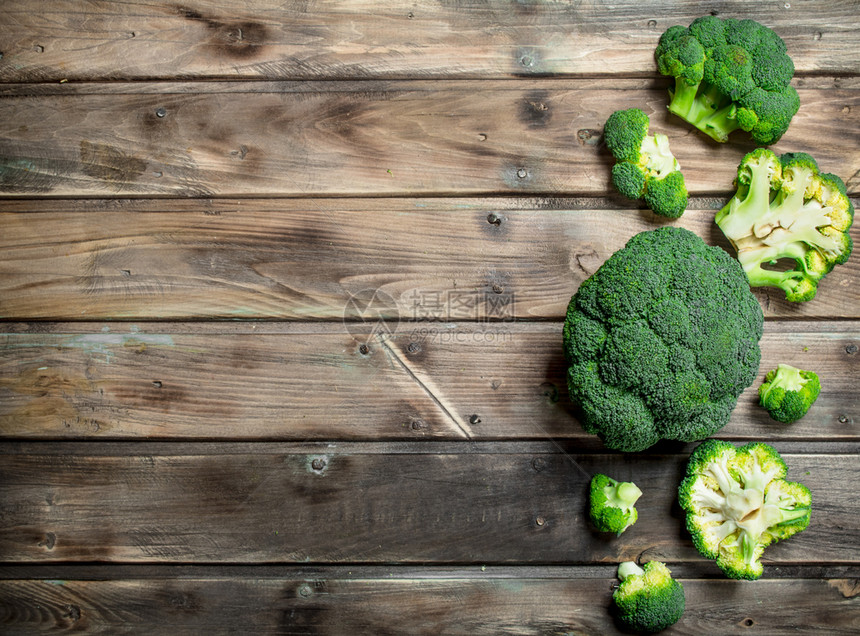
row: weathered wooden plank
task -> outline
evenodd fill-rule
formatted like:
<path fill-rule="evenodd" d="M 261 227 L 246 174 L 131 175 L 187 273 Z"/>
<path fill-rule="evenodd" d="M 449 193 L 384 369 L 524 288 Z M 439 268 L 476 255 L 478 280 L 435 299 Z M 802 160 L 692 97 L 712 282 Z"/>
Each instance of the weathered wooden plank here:
<path fill-rule="evenodd" d="M 46 630 L 84 630 L 88 633 L 124 634 L 183 629 L 229 633 L 235 631 L 258 634 L 528 634 L 571 633 L 596 635 L 621 634 L 610 615 L 613 578 L 563 580 L 487 577 L 483 579 L 413 580 L 406 579 L 366 580 L 326 578 L 310 580 L 186 579 L 78 581 L 74 580 L 22 580 L 0 581 L 0 614 L 6 627 L 16 634 L 41 633 Z M 860 630 L 856 579 L 818 579 L 763 580 L 756 583 L 722 580 L 680 579 L 685 591 L 686 609 L 683 618 L 665 634 L 747 634 L 751 627 L 769 635 L 796 634 L 798 630 L 850 635 Z M 737 599 L 752 595 L 756 601 L 740 606 Z"/>
<path fill-rule="evenodd" d="M 203 78 L 262 78 L 473 77 L 499 77 L 548 75 L 640 74 L 654 72 L 653 52 L 660 34 L 672 24 L 686 24 L 709 11 L 696 1 L 665 2 L 645 8 L 634 0 L 613 3 L 493 0 L 485 2 L 390 1 L 382 4 L 368 0 L 274 3 L 257 0 L 242 2 L 191 0 L 180 3 L 89 3 L 84 7 L 72 0 L 36 3 L 31 0 L 6 0 L 0 10 L 0 78 L 9 81 L 171 78 L 177 76 Z M 811 4 L 722 2 L 721 16 L 756 19 L 781 34 L 799 72 L 857 73 L 860 63 L 855 5 L 831 0 Z"/>
<path fill-rule="evenodd" d="M 252 440 L 405 439 L 562 439 L 600 447 L 596 438 L 580 429 L 567 396 L 560 324 L 484 324 L 456 326 L 426 323 L 400 325 L 395 335 L 383 340 L 349 326 L 304 325 L 279 332 L 251 325 L 238 334 L 215 326 L 184 325 L 181 329 L 95 324 L 89 333 L 40 333 L 33 328 L 0 336 L 0 435 L 10 439 L 136 439 L 140 438 Z M 855 322 L 768 322 L 761 345 L 763 354 L 758 380 L 743 393 L 731 420 L 720 434 L 738 440 L 857 440 L 860 362 L 860 333 Z M 757 390 L 766 372 L 782 362 L 818 372 L 823 390 L 808 416 L 791 425 L 776 424 L 758 404 Z"/>
<path fill-rule="evenodd" d="M 617 576 L 617 564 L 609 563 L 589 565 L 575 564 L 473 564 L 461 563 L 439 564 L 291 564 L 279 563 L 257 564 L 185 564 L 180 567 L 167 563 L 41 563 L 0 564 L 0 581 L 111 581 L 132 580 L 137 581 L 175 579 L 200 580 L 245 579 L 291 581 L 344 580 L 398 580 L 451 581 L 528 579 L 545 581 L 556 580 L 610 579 Z M 767 570 L 760 581 L 800 579 L 838 580 L 859 578 L 860 570 L 856 564 L 784 564 Z M 704 579 L 715 578 L 709 562 L 669 562 L 674 578 L 683 579 Z M 391 444 L 378 446 L 393 448 Z"/>
<path fill-rule="evenodd" d="M 55 83 L 0 83 L 0 97 L 124 95 L 193 95 L 222 94 L 243 95 L 263 93 L 290 93 L 311 91 L 315 93 L 339 93 L 360 88 L 361 92 L 375 94 L 399 89 L 406 86 L 414 90 L 420 87 L 432 86 L 454 89 L 477 86 L 476 80 L 430 80 L 405 78 L 396 80 L 376 79 L 345 81 L 307 80 L 286 80 L 156 81 L 65 82 Z M 572 78 L 521 78 L 514 80 L 480 80 L 480 86 L 493 89 L 517 85 L 521 88 L 539 87 L 549 91 L 563 91 L 575 86 L 581 89 L 587 88 L 620 90 L 669 89 L 673 83 L 669 78 L 649 76 L 643 77 L 612 77 L 610 82 L 606 77 Z M 796 77 L 791 81 L 798 89 L 822 91 L 826 90 L 855 91 L 860 87 L 860 76 L 843 75 L 831 76 L 810 75 Z"/>
<path fill-rule="evenodd" d="M 693 193 L 729 192 L 740 157 L 753 146 L 742 133 L 727 144 L 718 144 L 666 112 L 666 84 L 645 79 L 640 90 L 618 90 L 612 80 L 569 81 L 563 88 L 544 88 L 540 81 L 486 83 L 477 91 L 473 81 L 440 86 L 438 82 L 397 82 L 378 92 L 360 82 L 338 85 L 339 91 L 315 89 L 313 84 L 283 85 L 284 92 L 211 93 L 185 94 L 189 87 L 178 83 L 175 94 L 80 94 L 7 97 L 0 102 L 4 133 L 0 140 L 0 193 L 8 195 L 90 196 L 373 195 L 520 193 L 610 194 L 609 177 L 612 158 L 599 141 L 603 124 L 613 110 L 638 106 L 653 115 L 652 129 L 667 132 Z M 860 170 L 860 90 L 800 88 L 802 107 L 775 150 L 807 150 L 815 139 L 815 154 L 824 169 L 839 172 L 856 192 Z"/>
<path fill-rule="evenodd" d="M 581 283 L 634 234 L 668 224 L 646 210 L 608 208 L 603 200 L 484 198 L 479 199 L 157 200 L 2 201 L 0 216 L 0 315 L 4 320 L 250 318 L 336 321 L 361 318 L 361 306 L 350 301 L 370 299 L 378 291 L 376 310 L 386 317 L 407 320 L 563 319 L 569 299 Z M 856 256 L 830 273 L 821 283 L 814 301 L 789 304 L 779 290 L 767 288 L 755 290 L 768 318 L 860 318 L 860 261 Z M 694 231 L 706 241 L 734 252 L 713 222 L 713 214 L 727 198 L 696 200 L 680 220 L 671 223 Z M 860 244 L 860 222 L 851 229 L 855 244 Z"/>
<path fill-rule="evenodd" d="M 316 446 L 304 452 L 240 452 L 216 455 L 102 455 L 94 445 L 91 453 L 57 455 L 32 453 L 0 455 L 0 550 L 6 562 L 71 562 L 264 563 L 393 563 L 608 563 L 639 558 L 678 562 L 703 562 L 689 540 L 675 499 L 685 455 L 552 454 L 484 453 L 365 454 L 340 443 L 321 454 Z M 767 550 L 767 568 L 783 564 L 858 564 L 860 557 L 860 507 L 852 489 L 860 473 L 855 455 L 785 454 L 790 479 L 804 482 L 813 493 L 814 513 L 809 529 Z M 587 485 L 593 472 L 603 472 L 625 480 L 634 479 L 644 492 L 636 526 L 613 540 L 590 530 L 587 520 Z"/>

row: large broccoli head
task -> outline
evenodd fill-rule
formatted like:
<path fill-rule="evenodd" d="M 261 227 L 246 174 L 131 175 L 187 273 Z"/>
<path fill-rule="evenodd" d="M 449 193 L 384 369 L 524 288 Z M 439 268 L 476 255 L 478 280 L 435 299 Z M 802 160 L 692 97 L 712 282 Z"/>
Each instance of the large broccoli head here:
<path fill-rule="evenodd" d="M 584 429 L 601 437 L 607 447 L 624 451 L 640 451 L 663 439 L 694 441 L 710 436 L 726 424 L 741 392 L 756 379 L 760 358 L 759 340 L 763 329 L 763 313 L 738 262 L 721 249 L 707 245 L 698 236 L 682 228 L 666 227 L 638 234 L 610 258 L 577 290 L 569 305 L 563 331 L 564 352 L 569 363 L 568 384 L 572 402 L 578 406 Z"/>
<path fill-rule="evenodd" d="M 785 539 L 806 528 L 810 522 L 811 492 L 800 483 L 786 481 L 787 466 L 775 448 L 763 443 L 751 443 L 737 449 L 729 442 L 710 439 L 699 445 L 690 457 L 685 478 L 679 488 L 679 503 L 687 513 L 686 522 L 695 546 L 703 556 L 713 559 L 723 572 L 730 578 L 754 580 L 762 576 L 763 568 L 760 558 L 764 550 L 770 543 Z"/>
<path fill-rule="evenodd" d="M 720 142 L 726 142 L 730 133 L 738 129 L 750 132 L 752 139 L 763 145 L 775 144 L 785 132 L 799 107 L 798 93 L 789 85 L 795 71 L 792 59 L 787 55 L 784 41 L 770 29 L 752 20 L 722 19 L 711 15 L 695 20 L 688 28 L 673 26 L 663 33 L 654 54 L 661 73 L 675 78 L 675 86 L 670 92 L 669 110 Z"/>

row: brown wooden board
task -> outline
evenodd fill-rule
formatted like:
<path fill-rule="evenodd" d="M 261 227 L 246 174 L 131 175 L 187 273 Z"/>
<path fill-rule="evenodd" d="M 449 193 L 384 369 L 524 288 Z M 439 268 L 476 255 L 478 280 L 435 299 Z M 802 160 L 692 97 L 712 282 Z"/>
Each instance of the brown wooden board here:
<path fill-rule="evenodd" d="M 497 319 L 563 319 L 572 294 L 608 257 L 636 233 L 668 225 L 684 227 L 735 254 L 713 220 L 714 214 L 729 198 L 696 199 L 681 219 L 670 223 L 646 210 L 615 208 L 606 200 L 538 198 L 242 200 L 14 200 L 0 202 L 0 319 L 9 320 L 252 318 L 341 321 L 361 319 L 363 305 L 378 290 L 378 311 L 387 318 L 453 321 Z M 855 256 L 821 281 L 815 300 L 790 304 L 776 287 L 754 290 L 768 318 L 859 318 L 860 310 L 860 261 Z M 850 234 L 860 245 L 860 223 L 855 223 Z"/>
<path fill-rule="evenodd" d="M 412 452 L 370 452 L 346 443 L 270 449 L 241 445 L 216 452 L 186 446 L 184 453 L 123 452 L 106 454 L 93 445 L 61 454 L 41 454 L 36 446 L 2 445 L 0 459 L 0 504 L 4 522 L 0 530 L 1 561 L 14 562 L 329 563 L 615 563 L 627 559 L 702 562 L 686 532 L 675 494 L 687 461 L 683 454 L 584 454 L 547 444 L 543 454 L 520 453 L 506 444 L 434 453 L 431 444 L 413 445 Z M 860 564 L 860 507 L 852 489 L 860 473 L 854 454 L 830 454 L 826 446 L 822 453 L 784 453 L 789 479 L 803 482 L 812 492 L 814 511 L 809 528 L 765 551 L 766 569 L 781 564 Z M 645 494 L 638 503 L 639 521 L 620 537 L 609 537 L 588 528 L 587 493 L 590 476 L 598 471 L 638 485 Z"/>
<path fill-rule="evenodd" d="M 693 0 L 647 4 L 631 0 L 609 4 L 581 0 L 456 2 L 399 0 L 382 3 L 366 0 L 273 3 L 259 0 L 241 2 L 197 0 L 174 2 L 80 4 L 71 0 L 43 4 L 25 0 L 7 0 L 0 8 L 0 81 L 108 80 L 158 78 L 328 78 L 339 79 L 381 77 L 505 77 L 547 75 L 645 74 L 655 72 L 654 49 L 662 32 L 673 24 L 687 25 L 701 15 L 754 19 L 775 30 L 785 41 L 799 73 L 857 73 L 860 59 L 856 46 L 858 29 L 856 5 L 836 0 L 814 2 L 722 3 L 718 11 Z"/>
<path fill-rule="evenodd" d="M 622 634 L 609 616 L 614 578 L 497 578 L 490 575 L 438 580 L 406 579 L 344 579 L 336 578 L 260 580 L 246 577 L 229 578 L 80 581 L 74 580 L 0 580 L 0 615 L 6 628 L 16 634 L 33 634 L 51 630 L 120 634 L 191 630 L 195 632 L 273 634 L 537 634 L 561 633 Z M 796 634 L 798 629 L 850 636 L 860 630 L 856 579 L 774 579 L 751 583 L 716 579 L 680 579 L 685 591 L 686 610 L 681 620 L 664 634 L 749 634 L 751 629 L 774 636 Z"/>
<path fill-rule="evenodd" d="M 802 106 L 775 152 L 810 152 L 825 171 L 838 173 L 860 203 L 860 25 L 857 2 L 595 2 L 588 0 L 362 0 L 125 2 L 7 0 L 0 3 L 0 632 L 331 634 L 619 634 L 608 611 L 618 561 L 662 559 L 686 586 L 687 612 L 669 634 L 860 633 L 860 556 L 858 346 L 860 342 L 860 270 L 855 257 L 829 274 L 811 303 L 788 304 L 777 290 L 754 289 L 766 317 L 759 373 L 718 438 L 772 443 L 814 496 L 810 528 L 766 550 L 762 581 L 731 581 L 694 549 L 676 498 L 692 443 L 665 442 L 637 455 L 612 452 L 580 427 L 567 394 L 560 332 L 567 302 L 578 286 L 635 233 L 673 223 L 731 252 L 712 218 L 732 193 L 736 165 L 754 145 L 743 132 L 719 145 L 666 111 L 671 80 L 658 74 L 652 54 L 662 31 L 704 14 L 759 20 L 785 38 Z M 666 222 L 613 190 L 602 128 L 610 112 L 632 106 L 648 112 L 653 132 L 667 133 L 693 196 L 682 220 Z M 757 403 L 757 386 L 778 362 L 819 372 L 824 390 L 805 419 L 778 425 Z M 619 538 L 594 532 L 587 519 L 587 483 L 596 472 L 635 482 L 643 489 L 638 522 Z"/>
<path fill-rule="evenodd" d="M 279 85 L 281 92 L 249 84 L 244 93 L 195 93 L 190 85 L 177 83 L 172 92 L 145 93 L 107 94 L 79 89 L 64 95 L 34 95 L 29 87 L 0 101 L 4 133 L 0 139 L 0 194 L 66 196 L 273 196 L 534 193 L 609 195 L 612 158 L 600 141 L 605 119 L 616 109 L 639 107 L 652 116 L 652 130 L 666 133 L 692 193 L 730 192 L 740 158 L 755 145 L 742 132 L 720 145 L 666 112 L 668 83 L 642 79 L 638 88 L 621 89 L 614 80 L 574 80 L 549 84 L 539 81 L 486 82 L 477 92 L 473 83 L 404 82 Z M 775 151 L 812 151 L 824 171 L 839 172 L 852 192 L 857 192 L 860 167 L 860 90 L 810 87 L 799 89 L 802 106 Z"/>
<path fill-rule="evenodd" d="M 290 324 L 202 325 L 196 324 L 122 325 L 92 324 L 59 326 L 57 332 L 47 333 L 42 325 L 6 325 L 9 331 L 0 337 L 0 435 L 6 438 L 55 439 L 244 439 L 248 440 L 499 439 L 564 439 L 599 447 L 597 438 L 582 431 L 568 402 L 560 324 L 487 323 L 455 326 L 442 323 L 400 324 L 393 336 L 381 339 L 351 325 Z M 722 435 L 738 440 L 857 441 L 860 330 L 855 321 L 801 322 L 768 321 L 761 344 L 763 355 L 757 380 L 743 394 Z M 767 371 L 782 362 L 819 373 L 823 391 L 806 417 L 790 425 L 776 423 L 758 404 L 757 390 Z"/>

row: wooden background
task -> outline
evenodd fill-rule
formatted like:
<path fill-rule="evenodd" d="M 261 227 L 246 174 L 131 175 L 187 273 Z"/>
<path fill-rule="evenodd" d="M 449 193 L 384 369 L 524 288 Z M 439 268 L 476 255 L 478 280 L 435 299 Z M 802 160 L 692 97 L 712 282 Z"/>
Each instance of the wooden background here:
<path fill-rule="evenodd" d="M 718 437 L 771 442 L 814 495 L 811 527 L 765 552 L 765 576 L 757 582 L 730 581 L 693 549 L 674 495 L 692 445 L 666 443 L 632 456 L 608 451 L 571 416 L 560 331 L 566 305 L 577 286 L 633 234 L 668 223 L 612 192 L 601 127 L 612 110 L 638 106 L 652 117 L 652 129 L 668 134 L 693 197 L 679 224 L 728 249 L 712 218 L 730 195 L 737 162 L 753 146 L 740 132 L 720 146 L 666 113 L 668 80 L 657 75 L 652 53 L 662 31 L 705 14 L 756 19 L 782 35 L 796 64 L 801 109 L 775 151 L 807 151 L 860 195 L 860 3 L 854 1 L 602 3 L 583 0 L 327 1 L 206 0 L 131 2 L 6 0 L 0 4 L 0 609 L 0 632 L 20 635 L 52 630 L 94 633 L 413 634 L 609 634 L 618 631 L 608 613 L 618 561 L 663 559 L 685 585 L 688 609 L 671 634 L 860 632 L 859 384 L 860 265 L 857 256 L 825 278 L 813 302 L 790 305 L 772 290 L 755 290 L 766 315 L 761 374 Z M 790 426 L 776 424 L 756 404 L 755 387 L 778 361 L 816 370 L 824 392 L 806 418 Z M 587 522 L 587 483 L 595 471 L 634 481 L 643 489 L 639 522 L 618 539 L 592 532 Z"/>

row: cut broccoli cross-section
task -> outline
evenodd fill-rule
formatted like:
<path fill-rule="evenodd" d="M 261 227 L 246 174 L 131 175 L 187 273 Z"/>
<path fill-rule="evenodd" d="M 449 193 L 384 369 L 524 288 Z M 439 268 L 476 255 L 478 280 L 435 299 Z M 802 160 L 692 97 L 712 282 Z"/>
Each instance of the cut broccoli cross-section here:
<path fill-rule="evenodd" d="M 722 571 L 731 578 L 752 580 L 761 577 L 763 567 L 759 557 L 770 543 L 786 538 L 806 528 L 810 519 L 811 497 L 809 490 L 801 484 L 785 481 L 786 465 L 775 449 L 764 443 L 752 443 L 737 449 L 731 443 L 710 439 L 698 446 L 689 460 L 686 477 L 679 488 L 680 504 L 687 514 L 687 526 L 696 547 L 704 556 L 714 559 Z"/>
<path fill-rule="evenodd" d="M 810 300 L 815 296 L 819 281 L 837 265 L 847 261 L 853 246 L 848 232 L 853 221 L 854 209 L 841 179 L 835 175 L 820 173 L 816 161 L 805 153 L 790 153 L 779 156 L 767 149 L 760 148 L 746 155 L 740 164 L 736 180 L 737 192 L 715 217 L 717 224 L 736 249 L 738 258 L 752 286 L 773 286 L 782 289 L 789 301 L 798 302 Z M 778 267 L 780 259 L 794 260 L 795 266 L 789 269 Z"/>

